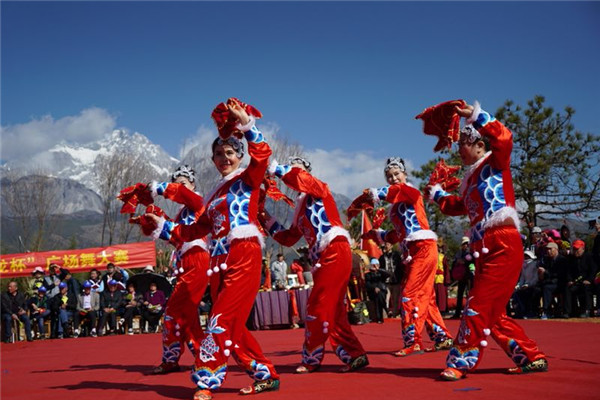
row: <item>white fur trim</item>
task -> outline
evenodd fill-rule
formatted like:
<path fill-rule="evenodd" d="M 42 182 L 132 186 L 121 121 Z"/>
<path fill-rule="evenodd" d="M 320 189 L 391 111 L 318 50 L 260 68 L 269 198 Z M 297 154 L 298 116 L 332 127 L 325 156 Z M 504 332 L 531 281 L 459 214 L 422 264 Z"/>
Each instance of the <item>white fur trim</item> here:
<path fill-rule="evenodd" d="M 476 99 L 473 104 L 474 109 L 472 115 L 466 120 L 467 124 L 471 124 L 476 121 L 478 117 L 482 110 L 480 104 Z"/>
<path fill-rule="evenodd" d="M 317 251 L 320 253 L 336 238 L 341 236 L 347 239 L 348 243 L 350 243 L 350 236 L 348 231 L 341 227 L 333 226 L 327 233 L 321 237 L 318 247 Z"/>
<path fill-rule="evenodd" d="M 156 229 L 151 233 L 151 237 L 155 240 L 159 239 L 163 228 L 165 223 L 165 219 L 164 217 L 160 217 L 160 220 L 158 224 Z"/>
<path fill-rule="evenodd" d="M 205 199 L 207 199 L 205 204 L 210 204 L 210 203 L 213 199 L 214 195 L 222 188 L 222 186 L 226 184 L 231 180 L 244 172 L 246 168 L 238 168 L 238 169 L 223 177 L 218 181 L 216 186 L 213 189 L 206 197 Z"/>
<path fill-rule="evenodd" d="M 179 256 L 183 256 L 186 252 L 192 248 L 197 246 L 202 248 L 203 250 L 208 251 L 208 247 L 206 241 L 203 239 L 197 239 L 190 242 L 186 242 L 183 244 L 179 250 Z"/>
<path fill-rule="evenodd" d="M 277 161 L 278 160 L 272 160 L 267 170 L 267 171 L 270 176 L 274 176 L 275 174 L 276 169 L 279 164 Z"/>
<path fill-rule="evenodd" d="M 474 172 L 492 153 L 493 152 L 489 151 L 485 153 L 483 157 L 478 160 L 473 164 L 469 166 L 466 170 L 460 187 L 459 192 L 462 196 L 464 196 L 464 192 L 467 188 L 467 183 L 469 179 Z"/>
<path fill-rule="evenodd" d="M 155 199 L 159 196 L 157 192 L 158 182 L 154 180 L 150 182 L 150 188 L 151 194 L 154 200 Z"/>
<path fill-rule="evenodd" d="M 261 248 L 264 248 L 265 246 L 263 235 L 257 227 L 253 224 L 248 224 L 233 228 L 229 233 L 227 237 L 228 243 L 230 243 L 236 239 L 240 239 L 251 238 L 256 237 L 259 241 Z"/>
<path fill-rule="evenodd" d="M 243 125 L 242 126 L 239 122 L 236 126 L 236 128 L 245 133 L 246 132 L 250 131 L 255 124 L 255 117 L 251 115 L 249 115 L 250 120 L 249 121 L 247 124 Z"/>
<path fill-rule="evenodd" d="M 520 227 L 520 221 L 518 215 L 518 213 L 515 208 L 507 206 L 492 214 L 490 218 L 485 221 L 483 228 L 486 229 L 493 227 L 506 225 L 506 221 L 510 220 L 519 231 Z"/>
<path fill-rule="evenodd" d="M 437 234 L 434 232 L 430 230 L 420 230 L 412 233 L 403 240 L 408 241 L 414 241 L 430 239 L 437 240 L 438 238 Z"/>
<path fill-rule="evenodd" d="M 376 188 L 370 188 L 368 189 L 371 196 L 372 201 L 373 199 L 374 204 L 378 204 L 380 201 L 380 199 L 378 197 L 378 193 Z"/>
<path fill-rule="evenodd" d="M 432 186 L 430 191 L 429 194 L 429 199 L 432 203 L 434 201 L 435 195 L 439 192 L 444 191 L 441 185 L 439 183 Z"/>

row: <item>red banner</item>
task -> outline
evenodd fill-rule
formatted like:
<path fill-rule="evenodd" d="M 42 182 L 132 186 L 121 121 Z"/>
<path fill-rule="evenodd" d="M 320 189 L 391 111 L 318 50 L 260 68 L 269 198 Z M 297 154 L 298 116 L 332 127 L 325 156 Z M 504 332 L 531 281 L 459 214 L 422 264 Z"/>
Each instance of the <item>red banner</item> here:
<path fill-rule="evenodd" d="M 41 266 L 48 272 L 50 264 L 56 264 L 71 271 L 72 273 L 89 271 L 95 268 L 104 269 L 109 262 L 126 269 L 143 267 L 156 264 L 156 250 L 154 241 L 115 245 L 106 247 L 71 250 L 57 250 L 45 252 L 36 252 L 16 254 L 0 255 L 0 277 L 18 277 L 30 275 L 36 266 Z"/>

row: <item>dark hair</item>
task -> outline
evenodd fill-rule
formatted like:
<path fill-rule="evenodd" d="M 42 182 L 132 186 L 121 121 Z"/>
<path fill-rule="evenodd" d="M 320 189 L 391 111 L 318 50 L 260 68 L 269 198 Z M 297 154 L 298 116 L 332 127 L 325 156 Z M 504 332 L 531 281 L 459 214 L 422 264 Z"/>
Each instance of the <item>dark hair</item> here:
<path fill-rule="evenodd" d="M 110 266 L 111 267 L 115 268 L 116 267 L 114 263 L 110 262 L 106 265 L 107 270 Z"/>
<path fill-rule="evenodd" d="M 277 256 L 278 257 L 283 257 L 283 254 L 282 253 L 278 253 Z"/>
<path fill-rule="evenodd" d="M 490 151 L 491 149 L 491 144 L 488 137 L 482 135 L 480 139 L 477 141 L 480 141 L 484 143 L 484 147 L 486 152 Z"/>

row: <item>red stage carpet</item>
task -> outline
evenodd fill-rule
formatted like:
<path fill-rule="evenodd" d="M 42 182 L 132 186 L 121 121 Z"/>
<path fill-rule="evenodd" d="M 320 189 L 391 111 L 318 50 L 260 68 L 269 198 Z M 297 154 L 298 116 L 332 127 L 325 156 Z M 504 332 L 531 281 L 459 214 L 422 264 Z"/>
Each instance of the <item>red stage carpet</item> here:
<path fill-rule="evenodd" d="M 513 364 L 491 339 L 479 370 L 458 382 L 437 382 L 436 377 L 444 366 L 446 352 L 417 355 L 401 359 L 389 355 L 400 347 L 400 325 L 398 320 L 387 320 L 384 325 L 371 324 L 354 328 L 369 354 L 371 365 L 363 371 L 350 374 L 337 373 L 341 365 L 334 353 L 328 352 L 321 372 L 305 375 L 294 375 L 304 330 L 258 331 L 256 336 L 281 373 L 281 389 L 277 392 L 261 394 L 259 399 L 382 399 L 417 398 L 522 399 L 530 398 L 557 399 L 600 399 L 598 384 L 600 373 L 600 323 L 565 321 L 522 321 L 522 325 L 548 355 L 550 372 L 510 377 L 503 372 Z M 114 399 L 125 400 L 158 399 L 191 399 L 194 392 L 189 376 L 189 370 L 164 376 L 144 375 L 160 358 L 160 334 L 41 341 L 1 345 L 1 400 L 25 399 L 29 400 Z M 236 391 L 250 382 L 249 378 L 233 365 L 224 388 L 214 396 L 217 400 L 239 398 Z M 183 365 L 191 365 L 191 357 L 187 351 L 182 359 Z M 448 321 L 452 333 L 457 331 L 458 321 Z"/>

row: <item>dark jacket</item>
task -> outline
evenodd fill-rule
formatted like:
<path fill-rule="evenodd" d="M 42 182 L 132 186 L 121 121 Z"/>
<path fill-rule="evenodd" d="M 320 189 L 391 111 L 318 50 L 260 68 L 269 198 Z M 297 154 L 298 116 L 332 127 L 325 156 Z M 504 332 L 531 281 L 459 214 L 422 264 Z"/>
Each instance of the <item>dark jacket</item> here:
<path fill-rule="evenodd" d="M 580 283 L 585 280 L 586 280 L 593 284 L 597 270 L 597 266 L 591 254 L 586 252 L 580 257 L 576 257 L 571 254 L 568 258 L 567 281 L 570 282 Z"/>
<path fill-rule="evenodd" d="M 560 286 L 566 284 L 567 280 L 568 260 L 563 256 L 559 254 L 556 258 L 553 259 L 548 257 L 544 258 L 541 266 L 545 269 L 542 279 L 542 284 L 554 283 Z"/>
<path fill-rule="evenodd" d="M 27 307 L 25 295 L 19 291 L 16 292 L 16 295 L 10 295 L 8 291 L 2 294 L 1 302 L 2 308 L 2 314 L 17 314 L 21 310 L 26 311 Z"/>
<path fill-rule="evenodd" d="M 397 251 L 391 251 L 389 255 L 386 255 L 386 253 L 382 254 L 379 259 L 380 269 L 387 271 L 390 276 L 388 283 L 392 284 L 396 284 L 401 283 L 404 276 L 404 266 L 402 262 L 400 253 Z"/>
<path fill-rule="evenodd" d="M 62 305 L 66 300 L 66 310 L 73 312 L 77 310 L 77 296 L 68 291 L 64 296 L 66 296 L 66 299 L 63 299 L 63 295 L 59 293 L 59 294 L 52 298 L 50 302 L 50 308 L 56 315 L 59 311 Z"/>
<path fill-rule="evenodd" d="M 374 297 L 372 296 L 375 292 L 375 289 L 378 288 L 382 291 L 387 291 L 387 288 L 385 282 L 391 276 L 387 271 L 380 269 L 377 270 L 371 270 L 365 274 L 365 283 L 367 291 L 369 297 Z"/>
<path fill-rule="evenodd" d="M 117 309 L 121 307 L 124 303 L 122 293 L 118 290 L 111 292 L 110 290 L 106 290 L 101 293 L 101 308 L 110 308 Z"/>

